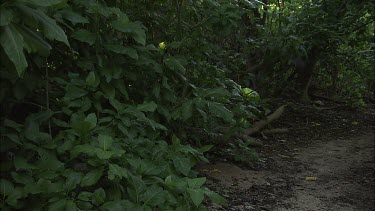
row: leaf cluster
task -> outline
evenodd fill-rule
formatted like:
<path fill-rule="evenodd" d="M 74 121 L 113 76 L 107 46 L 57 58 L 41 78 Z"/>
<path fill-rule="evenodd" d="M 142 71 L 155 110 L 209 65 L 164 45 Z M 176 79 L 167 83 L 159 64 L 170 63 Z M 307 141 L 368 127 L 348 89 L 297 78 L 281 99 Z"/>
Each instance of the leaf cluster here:
<path fill-rule="evenodd" d="M 226 204 L 224 198 L 203 186 L 207 178 L 199 178 L 193 168 L 198 161 L 207 161 L 203 154 L 211 148 L 198 144 L 194 147 L 189 145 L 190 138 L 199 136 L 187 135 L 190 128 L 201 128 L 207 133 L 218 133 L 217 127 L 221 125 L 229 126 L 237 130 L 248 125 L 244 119 L 253 117 L 261 113 L 238 84 L 227 78 L 224 70 L 227 66 L 205 61 L 204 50 L 222 52 L 221 47 L 212 43 L 212 36 L 202 40 L 203 45 L 194 50 L 193 40 L 203 34 L 204 29 L 199 25 L 190 29 L 195 36 L 173 42 L 170 36 L 164 37 L 165 44 L 163 48 L 157 48 L 159 40 L 152 36 L 158 29 L 136 20 L 140 18 L 129 11 L 129 15 L 124 12 L 127 6 L 136 6 L 127 2 L 86 0 L 68 1 L 57 0 L 29 1 L 6 1 L 1 6 L 1 84 L 0 99 L 4 112 L 1 116 L 1 176 L 1 210 L 98 210 L 204 210 L 203 200 L 206 196 L 215 203 Z M 240 17 L 233 4 L 220 4 L 210 1 L 194 5 L 202 11 L 213 8 L 213 18 L 201 26 L 216 31 Z M 234 131 L 227 131 L 229 137 Z M 198 16 L 205 16 L 201 11 Z"/>

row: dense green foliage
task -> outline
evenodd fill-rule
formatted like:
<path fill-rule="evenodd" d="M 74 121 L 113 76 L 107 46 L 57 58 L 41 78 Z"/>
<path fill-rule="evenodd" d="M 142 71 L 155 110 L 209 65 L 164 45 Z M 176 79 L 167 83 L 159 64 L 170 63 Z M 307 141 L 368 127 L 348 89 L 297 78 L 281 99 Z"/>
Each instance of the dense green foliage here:
<path fill-rule="evenodd" d="M 302 87 L 298 87 L 298 82 L 303 82 L 303 78 L 309 68 L 305 66 L 302 73 L 294 70 L 291 66 L 296 58 L 302 58 L 306 66 L 310 66 L 312 70 L 311 86 L 331 97 L 341 98 L 351 101 L 359 100 L 364 96 L 369 96 L 373 93 L 375 74 L 373 70 L 374 66 L 374 5 L 373 1 L 331 1 L 315 0 L 313 1 L 269 1 L 269 6 L 266 11 L 266 20 L 260 33 L 259 40 L 260 44 L 258 45 L 261 57 L 258 61 L 261 65 L 255 71 L 260 72 L 258 77 L 264 88 L 264 83 L 272 82 L 272 91 L 279 93 L 283 91 L 288 93 L 296 91 L 300 92 Z M 297 84 L 296 88 L 293 84 Z"/>
<path fill-rule="evenodd" d="M 27 209 L 32 210 L 156 210 L 204 210 L 203 201 L 205 197 L 216 203 L 225 203 L 225 199 L 204 186 L 205 178 L 199 178 L 193 168 L 200 161 L 207 161 L 203 153 L 232 139 L 236 139 L 236 135 L 269 112 L 256 90 L 268 95 L 275 94 L 288 83 L 293 73 L 291 62 L 296 56 L 308 60 L 314 52 L 315 75 L 320 81 L 319 86 L 324 89 L 334 87 L 340 97 L 362 97 L 374 88 L 373 61 L 373 26 L 367 23 L 373 19 L 372 2 L 363 1 L 360 5 L 350 1 L 279 1 L 275 2 L 220 0 L 189 1 L 185 0 L 165 1 L 28 0 L 2 1 L 0 8 L 1 44 L 0 94 L 1 112 L 1 210 Z M 229 144 L 229 148 L 236 161 L 244 162 L 255 159 L 255 151 L 249 147 L 248 139 Z M 286 92 L 293 88 L 290 84 Z"/>

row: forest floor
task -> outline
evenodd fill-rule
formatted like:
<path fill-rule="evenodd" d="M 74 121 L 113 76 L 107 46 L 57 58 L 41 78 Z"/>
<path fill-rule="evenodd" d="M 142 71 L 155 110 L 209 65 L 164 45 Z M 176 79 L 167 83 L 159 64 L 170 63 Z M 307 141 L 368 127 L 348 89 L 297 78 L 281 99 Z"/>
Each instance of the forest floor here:
<path fill-rule="evenodd" d="M 374 211 L 375 189 L 374 190 L 375 175 L 374 153 L 375 111 L 373 105 L 363 109 L 355 109 L 334 105 L 328 105 L 322 106 L 330 109 L 323 109 L 311 106 L 292 104 L 278 121 L 271 125 L 275 128 L 284 127 L 293 128 L 287 133 L 267 135 L 267 140 L 260 138 L 264 146 L 257 149 L 261 161 L 252 168 L 246 168 L 240 165 L 233 164 L 225 159 L 220 159 L 209 164 L 201 164 L 198 168 L 202 176 L 206 176 L 208 180 L 207 184 L 209 188 L 218 192 L 228 200 L 228 206 L 208 204 L 209 210 L 240 210 L 309 211 Z M 310 182 L 306 177 L 316 177 Z"/>

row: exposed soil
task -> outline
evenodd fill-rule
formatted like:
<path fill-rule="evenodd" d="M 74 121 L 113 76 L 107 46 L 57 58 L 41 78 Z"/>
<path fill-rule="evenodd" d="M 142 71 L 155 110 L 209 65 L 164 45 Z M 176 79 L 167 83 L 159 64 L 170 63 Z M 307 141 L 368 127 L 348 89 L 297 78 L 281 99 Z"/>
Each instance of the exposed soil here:
<path fill-rule="evenodd" d="M 222 195 L 229 201 L 227 206 L 208 204 L 209 210 L 265 210 L 284 211 L 288 210 L 305 211 L 321 211 L 325 210 L 340 211 L 374 211 L 374 184 L 375 180 L 374 147 L 374 126 L 375 114 L 373 106 L 365 109 L 354 109 L 333 105 L 324 105 L 324 109 L 313 106 L 298 105 L 289 108 L 277 122 L 272 124 L 273 128 L 290 127 L 289 133 L 268 135 L 267 139 L 262 138 L 263 146 L 257 150 L 262 157 L 254 169 L 247 169 L 223 160 L 198 166 L 199 172 L 208 178 L 208 186 Z M 315 177 L 313 181 L 306 180 L 307 177 Z"/>

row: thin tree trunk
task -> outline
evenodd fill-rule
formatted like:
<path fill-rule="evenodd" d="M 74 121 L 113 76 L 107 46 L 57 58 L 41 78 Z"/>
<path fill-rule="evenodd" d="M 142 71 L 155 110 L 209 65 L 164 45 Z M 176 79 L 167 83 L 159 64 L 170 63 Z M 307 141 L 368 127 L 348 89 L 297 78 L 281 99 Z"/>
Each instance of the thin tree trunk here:
<path fill-rule="evenodd" d="M 310 100 L 309 93 L 309 89 L 314 72 L 314 69 L 317 62 L 317 59 L 318 51 L 316 47 L 313 47 L 310 51 L 308 55 L 308 58 L 304 59 L 299 58 L 296 62 L 296 70 L 298 75 L 297 80 L 297 84 L 298 90 L 300 93 L 300 100 L 303 102 L 309 102 Z"/>
<path fill-rule="evenodd" d="M 260 13 L 257 8 L 253 9 L 255 21 L 253 22 L 252 22 L 247 14 L 244 14 L 242 18 L 244 24 L 247 29 L 245 33 L 246 38 L 252 37 L 253 38 L 259 36 L 258 30 L 257 29 L 257 25 L 265 25 L 267 17 L 265 12 L 262 17 Z M 259 59 L 260 55 L 259 52 L 254 52 L 254 51 L 247 54 L 245 67 L 246 69 L 246 73 L 250 73 L 254 76 L 251 80 L 252 84 L 252 88 L 255 89 L 257 88 L 257 80 L 259 72 L 259 66 L 258 68 Z M 267 6 L 268 0 L 263 0 L 262 2 Z M 267 10 L 265 6 L 265 11 Z"/>

